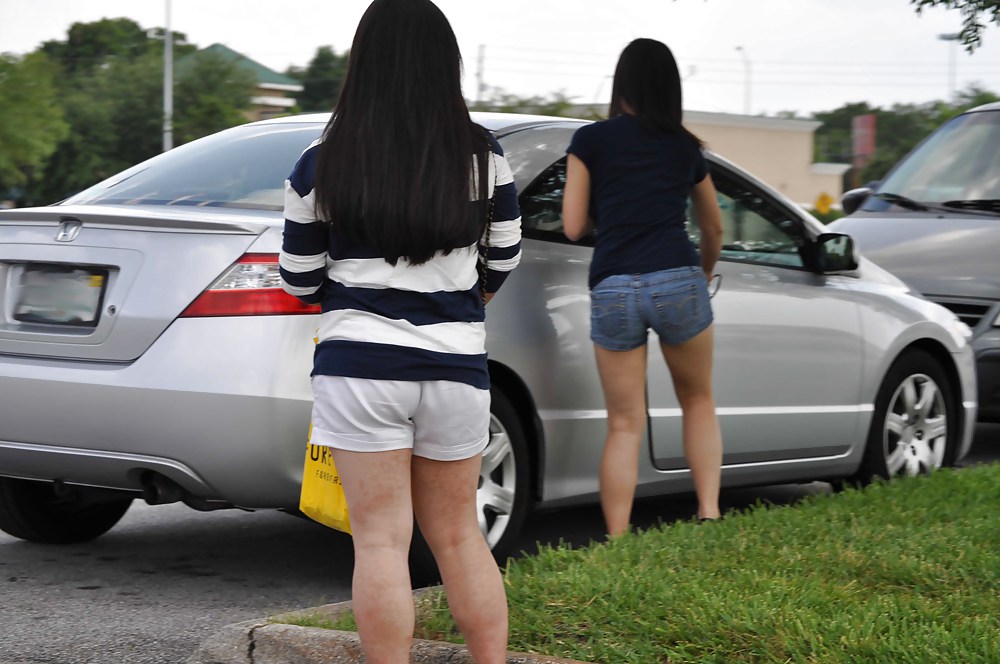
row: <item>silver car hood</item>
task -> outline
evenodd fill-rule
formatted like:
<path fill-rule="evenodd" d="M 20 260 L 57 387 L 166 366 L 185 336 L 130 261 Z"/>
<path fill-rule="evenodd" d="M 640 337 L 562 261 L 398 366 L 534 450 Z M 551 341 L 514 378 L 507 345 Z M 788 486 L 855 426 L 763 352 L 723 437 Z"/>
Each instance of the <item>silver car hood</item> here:
<path fill-rule="evenodd" d="M 870 213 L 860 212 L 829 224 L 830 230 L 847 233 L 853 236 L 861 253 L 903 280 L 913 288 L 930 297 L 941 296 L 1000 299 L 1000 217 L 945 215 Z"/>

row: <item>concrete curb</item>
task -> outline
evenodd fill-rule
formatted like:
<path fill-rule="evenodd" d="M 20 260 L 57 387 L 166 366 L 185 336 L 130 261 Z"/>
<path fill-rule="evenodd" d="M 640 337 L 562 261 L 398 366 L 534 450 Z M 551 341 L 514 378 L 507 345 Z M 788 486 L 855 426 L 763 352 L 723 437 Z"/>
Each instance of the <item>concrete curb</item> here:
<path fill-rule="evenodd" d="M 228 625 L 202 643 L 185 664 L 360 664 L 365 661 L 357 633 L 276 623 L 299 616 L 320 617 L 334 619 L 350 607 L 350 601 L 301 610 L 277 616 L 272 620 L 255 620 Z M 437 641 L 415 640 L 410 659 L 411 664 L 475 664 L 464 646 Z M 587 664 L 579 661 L 523 653 L 508 653 L 507 664 Z"/>

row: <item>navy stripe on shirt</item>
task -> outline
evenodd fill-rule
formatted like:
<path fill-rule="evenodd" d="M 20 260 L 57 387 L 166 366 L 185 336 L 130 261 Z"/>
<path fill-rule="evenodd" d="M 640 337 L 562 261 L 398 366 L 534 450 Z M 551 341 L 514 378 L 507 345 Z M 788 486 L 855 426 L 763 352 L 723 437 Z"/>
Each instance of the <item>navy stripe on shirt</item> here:
<path fill-rule="evenodd" d="M 469 384 L 479 389 L 489 389 L 490 385 L 485 354 L 465 355 L 437 352 L 403 346 L 353 341 L 330 340 L 321 342 L 315 350 L 313 375 L 335 375 L 371 379 L 386 379 L 387 368 L 391 366 L 391 380 L 425 381 L 432 375 L 434 380 L 447 380 Z"/>
<path fill-rule="evenodd" d="M 351 287 L 331 281 L 326 284 L 324 295 L 330 299 L 330 304 L 326 310 L 352 310 L 370 313 L 394 320 L 405 320 L 414 325 L 426 325 L 455 322 L 484 322 L 486 313 L 482 305 L 479 284 L 469 291 L 439 292 L 425 292 Z"/>

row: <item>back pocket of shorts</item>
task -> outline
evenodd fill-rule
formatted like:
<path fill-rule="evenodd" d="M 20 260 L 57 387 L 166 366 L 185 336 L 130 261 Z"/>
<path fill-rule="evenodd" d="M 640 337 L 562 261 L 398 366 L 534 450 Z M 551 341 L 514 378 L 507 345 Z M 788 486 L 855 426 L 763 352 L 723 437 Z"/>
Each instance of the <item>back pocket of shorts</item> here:
<path fill-rule="evenodd" d="M 602 337 L 615 337 L 622 333 L 625 328 L 625 310 L 626 294 L 619 292 L 591 292 L 591 322 L 592 330 Z"/>
<path fill-rule="evenodd" d="M 682 328 L 690 324 L 697 319 L 700 314 L 699 298 L 697 285 L 687 281 L 681 288 L 670 289 L 668 284 L 663 284 L 649 291 L 649 296 L 654 308 L 654 315 L 659 326 L 670 328 Z"/>

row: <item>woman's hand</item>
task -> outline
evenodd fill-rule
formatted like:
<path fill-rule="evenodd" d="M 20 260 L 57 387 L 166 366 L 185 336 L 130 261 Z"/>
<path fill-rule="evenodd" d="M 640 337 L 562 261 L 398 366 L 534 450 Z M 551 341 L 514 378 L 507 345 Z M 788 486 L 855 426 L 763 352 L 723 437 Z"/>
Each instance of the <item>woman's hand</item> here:
<path fill-rule="evenodd" d="M 577 241 L 584 237 L 592 231 L 594 227 L 593 221 L 589 213 L 590 191 L 590 178 L 589 171 L 583 161 L 574 155 L 569 153 L 567 160 L 567 176 L 564 190 L 562 214 L 564 234 L 572 241 Z"/>
<path fill-rule="evenodd" d="M 721 254 L 723 235 L 722 218 L 715 187 L 710 175 L 706 175 L 704 179 L 693 187 L 690 195 L 694 213 L 695 220 L 700 230 L 700 241 L 699 252 L 701 257 L 702 267 L 708 281 L 710 282 L 717 262 Z"/>

